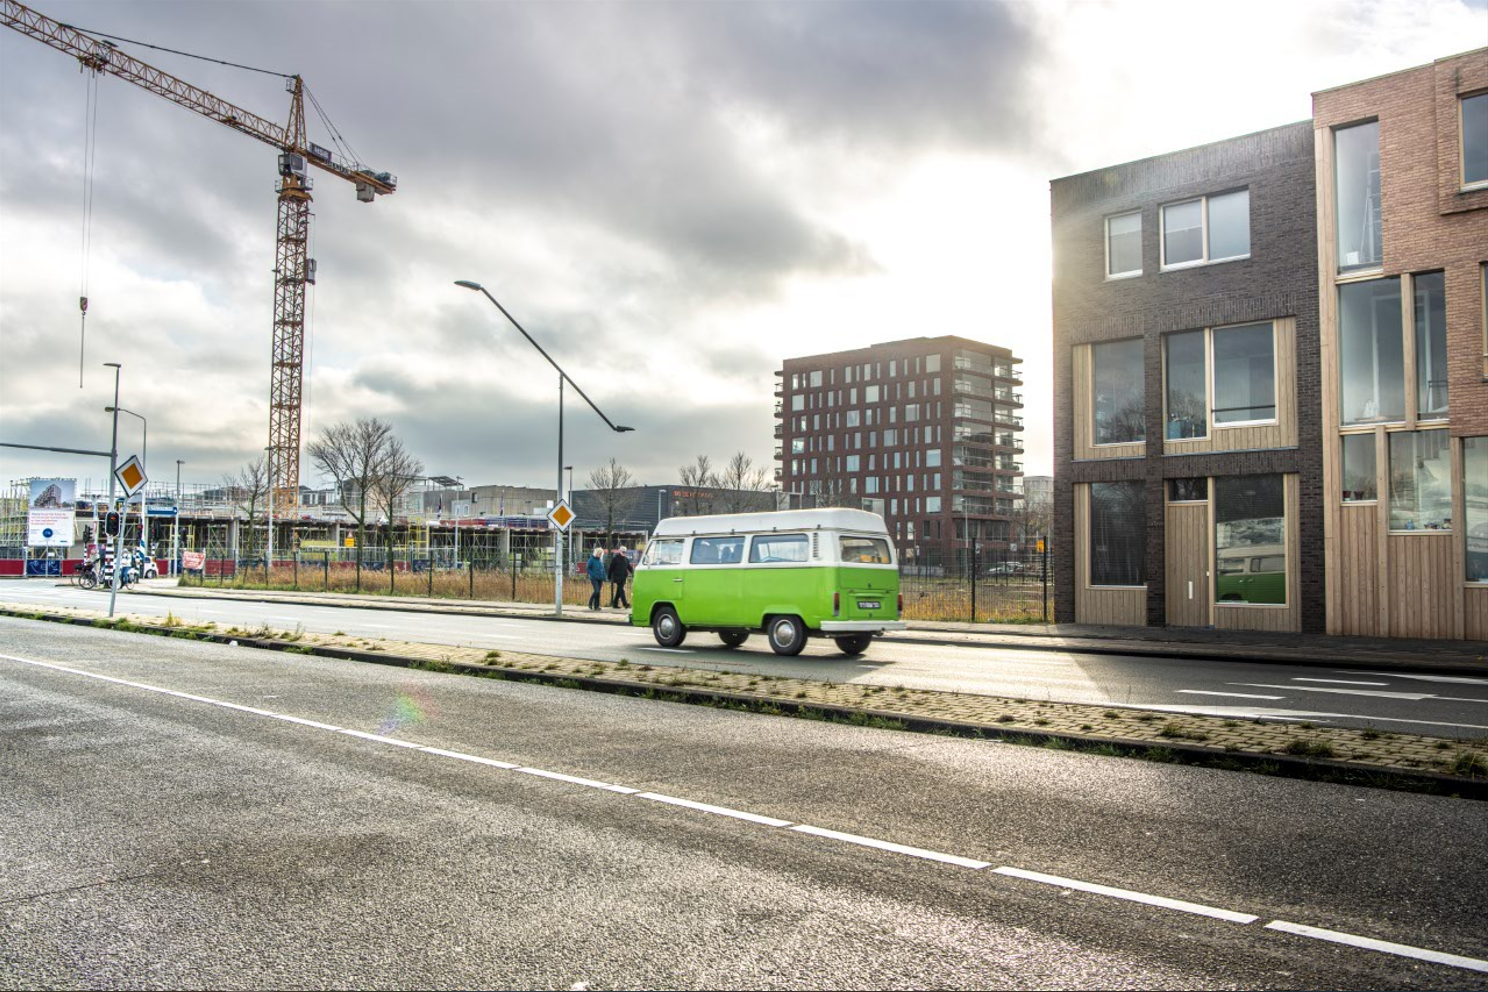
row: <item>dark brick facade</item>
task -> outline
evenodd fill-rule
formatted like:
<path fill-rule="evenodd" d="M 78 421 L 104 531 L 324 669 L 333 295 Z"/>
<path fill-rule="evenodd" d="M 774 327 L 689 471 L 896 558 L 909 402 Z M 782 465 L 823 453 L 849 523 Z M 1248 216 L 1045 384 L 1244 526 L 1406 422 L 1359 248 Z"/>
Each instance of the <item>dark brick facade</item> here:
<path fill-rule="evenodd" d="M 1147 622 L 1165 624 L 1164 479 L 1194 476 L 1296 473 L 1299 478 L 1300 601 L 1303 630 L 1323 629 L 1324 586 L 1315 178 L 1312 123 L 1307 121 L 1166 155 L 1056 180 L 1051 185 L 1054 267 L 1055 481 L 1052 549 L 1056 565 L 1056 620 L 1074 622 L 1073 485 L 1094 481 L 1144 480 L 1147 492 Z M 1169 332 L 1285 317 L 1296 318 L 1297 449 L 1163 455 L 1162 335 Z M 1076 345 L 1138 336 L 1144 339 L 1146 454 L 1140 458 L 1075 460 L 1072 355 Z M 1219 192 L 1249 188 L 1250 258 L 1164 272 L 1159 268 L 1160 205 Z M 1141 209 L 1142 276 L 1123 279 L 1106 279 L 1105 217 Z"/>

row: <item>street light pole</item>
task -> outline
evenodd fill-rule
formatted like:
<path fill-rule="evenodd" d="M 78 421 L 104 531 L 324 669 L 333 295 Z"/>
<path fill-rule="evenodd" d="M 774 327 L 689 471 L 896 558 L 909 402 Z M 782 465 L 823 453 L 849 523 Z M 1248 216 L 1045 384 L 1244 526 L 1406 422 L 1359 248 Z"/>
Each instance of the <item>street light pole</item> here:
<path fill-rule="evenodd" d="M 112 437 L 110 451 L 110 468 L 108 502 L 108 512 L 112 512 L 114 508 L 118 449 L 118 410 L 121 364 L 111 362 L 104 365 L 115 369 L 115 389 L 112 424 Z M 116 597 L 119 585 L 123 527 L 122 520 L 115 537 L 115 549 L 110 588 L 109 613 L 110 618 L 114 617 Z"/>
<path fill-rule="evenodd" d="M 506 318 L 539 352 L 560 375 L 559 386 L 558 476 L 555 493 L 561 498 L 564 466 L 563 451 L 563 406 L 564 382 L 570 383 L 591 408 L 614 432 L 621 433 L 633 431 L 633 427 L 614 424 L 552 358 L 490 293 L 480 284 L 467 280 L 457 280 L 455 285 L 483 293 Z M 555 527 L 555 615 L 562 616 L 563 546 L 563 530 Z"/>
<path fill-rule="evenodd" d="M 563 467 L 569 474 L 567 492 L 565 498 L 572 511 L 573 479 L 573 466 L 569 465 Z M 564 563 L 566 568 L 575 558 L 574 553 L 575 547 L 571 542 L 569 555 L 570 561 Z"/>

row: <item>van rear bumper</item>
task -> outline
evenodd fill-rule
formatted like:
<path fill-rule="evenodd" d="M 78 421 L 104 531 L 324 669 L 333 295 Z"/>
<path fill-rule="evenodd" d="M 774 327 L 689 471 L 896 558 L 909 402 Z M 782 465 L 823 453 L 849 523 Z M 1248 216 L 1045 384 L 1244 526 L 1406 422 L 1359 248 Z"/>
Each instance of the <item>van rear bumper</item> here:
<path fill-rule="evenodd" d="M 907 629 L 907 623 L 903 621 L 887 621 L 865 620 L 863 621 L 822 621 L 820 625 L 821 632 L 830 634 L 876 632 Z"/>

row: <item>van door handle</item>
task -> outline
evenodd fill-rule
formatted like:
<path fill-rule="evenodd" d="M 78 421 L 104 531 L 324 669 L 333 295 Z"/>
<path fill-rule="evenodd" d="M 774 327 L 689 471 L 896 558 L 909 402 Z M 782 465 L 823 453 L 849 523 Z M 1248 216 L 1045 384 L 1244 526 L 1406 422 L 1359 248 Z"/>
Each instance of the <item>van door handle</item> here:
<path fill-rule="evenodd" d="M 673 581 L 679 583 L 683 581 L 683 577 L 675 577 Z"/>

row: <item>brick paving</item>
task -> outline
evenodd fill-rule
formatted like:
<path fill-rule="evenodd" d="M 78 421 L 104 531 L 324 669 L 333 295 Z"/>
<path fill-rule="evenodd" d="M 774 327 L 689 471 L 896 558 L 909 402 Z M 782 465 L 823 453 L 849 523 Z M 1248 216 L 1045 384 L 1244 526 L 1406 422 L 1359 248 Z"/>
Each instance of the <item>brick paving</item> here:
<path fill-rule="evenodd" d="M 1120 746 L 1167 747 L 1232 756 L 1318 759 L 1360 770 L 1426 773 L 1474 782 L 1488 782 L 1488 738 L 1466 740 L 1296 723 L 1160 713 L 1115 705 L 1072 704 L 963 693 L 821 681 L 623 661 L 606 662 L 347 635 L 323 635 L 259 626 L 185 625 L 172 616 L 140 611 L 120 615 L 115 622 L 148 626 L 177 635 L 252 639 L 311 653 L 375 655 L 390 662 L 516 677 L 539 675 L 547 679 L 584 679 L 637 692 L 715 693 L 768 708 L 771 703 L 840 708 L 869 718 L 938 721 L 985 729 L 988 733 L 1041 735 Z M 102 611 L 0 603 L 0 615 L 69 619 L 109 624 Z"/>

